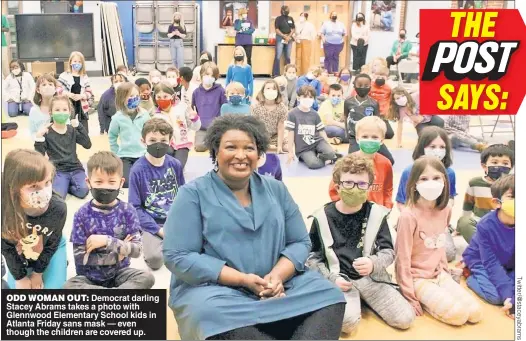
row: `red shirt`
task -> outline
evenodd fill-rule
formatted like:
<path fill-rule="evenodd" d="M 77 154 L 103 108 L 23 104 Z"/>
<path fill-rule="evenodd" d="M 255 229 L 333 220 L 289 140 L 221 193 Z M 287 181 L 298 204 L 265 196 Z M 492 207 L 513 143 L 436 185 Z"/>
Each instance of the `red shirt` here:
<path fill-rule="evenodd" d="M 373 183 L 369 189 L 368 196 L 368 200 L 384 206 L 390 209 L 393 207 L 392 195 L 393 189 L 393 172 L 391 163 L 386 157 L 378 153 L 375 153 L 373 160 L 375 176 Z M 332 201 L 338 201 L 340 198 L 336 190 L 334 182 L 332 180 L 329 187 L 329 194 Z"/>

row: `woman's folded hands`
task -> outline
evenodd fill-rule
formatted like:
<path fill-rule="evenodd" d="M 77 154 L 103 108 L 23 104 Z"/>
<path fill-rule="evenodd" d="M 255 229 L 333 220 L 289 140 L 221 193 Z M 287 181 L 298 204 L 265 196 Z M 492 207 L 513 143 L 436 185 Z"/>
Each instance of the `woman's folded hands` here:
<path fill-rule="evenodd" d="M 263 300 L 267 299 L 283 297 L 285 296 L 285 291 L 282 280 L 279 276 L 275 274 L 269 273 L 263 278 L 257 275 L 253 274 L 245 274 L 243 280 L 243 286 L 251 291 Z"/>

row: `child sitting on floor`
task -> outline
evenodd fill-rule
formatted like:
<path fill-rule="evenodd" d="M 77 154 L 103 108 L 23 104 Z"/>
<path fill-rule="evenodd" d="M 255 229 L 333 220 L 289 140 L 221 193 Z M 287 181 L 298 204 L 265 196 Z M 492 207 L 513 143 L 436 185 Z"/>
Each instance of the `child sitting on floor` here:
<path fill-rule="evenodd" d="M 227 85 L 226 90 L 226 95 L 228 102 L 223 104 L 221 107 L 221 116 L 228 114 L 250 115 L 251 112 L 250 105 L 246 103 L 245 98 L 245 89 L 241 83 L 233 81 Z"/>
<path fill-rule="evenodd" d="M 140 256 L 142 247 L 140 224 L 135 208 L 130 204 L 122 201 L 117 198 L 124 182 L 122 161 L 114 153 L 102 151 L 93 155 L 88 162 L 88 180 L 93 199 L 86 203 L 75 213 L 71 235 L 77 276 L 68 280 L 64 286 L 65 289 L 99 289 L 110 288 L 133 289 L 150 289 L 153 285 L 155 280 L 152 274 L 143 270 L 130 268 L 130 257 L 136 258 Z"/>
<path fill-rule="evenodd" d="M 299 77 L 297 80 L 297 88 L 298 90 L 304 86 L 307 85 L 311 86 L 315 91 L 316 97 L 315 95 L 314 100 L 312 107 L 316 112 L 318 110 L 319 106 L 317 99 L 321 94 L 322 84 L 319 79 L 322 73 L 322 69 L 318 66 L 311 66 L 307 74 Z M 296 95 L 299 97 L 299 94 Z"/>
<path fill-rule="evenodd" d="M 36 85 L 33 101 L 35 105 L 30 108 L 29 115 L 29 129 L 31 137 L 34 141 L 36 133 L 45 125 L 47 125 L 51 122 L 50 102 L 53 97 L 62 88 L 59 88 L 58 83 L 54 76 L 48 73 L 46 73 L 37 78 Z"/>
<path fill-rule="evenodd" d="M 392 196 L 393 188 L 393 171 L 392 166 L 388 159 L 377 152 L 383 142 L 386 130 L 384 121 L 375 116 L 371 116 L 362 118 L 356 125 L 357 142 L 360 146 L 360 151 L 354 153 L 372 161 L 374 168 L 374 179 L 368 192 L 368 200 L 391 209 L 393 206 Z M 340 200 L 335 183 L 331 182 L 329 189 L 329 194 L 332 201 L 336 201 Z"/>
<path fill-rule="evenodd" d="M 485 215 L 477 225 L 477 231 L 471 240 L 469 245 L 463 254 L 463 260 L 469 271 L 469 276 L 466 283 L 475 293 L 488 302 L 495 305 L 504 305 L 505 313 L 514 319 L 515 309 L 515 203 L 515 175 L 506 175 L 494 182 L 491 187 L 492 201 L 497 209 Z"/>
<path fill-rule="evenodd" d="M 507 146 L 502 144 L 498 144 L 490 146 L 481 153 L 481 165 L 485 174 L 483 177 L 479 176 L 471 179 L 465 194 L 463 206 L 463 215 L 458 221 L 457 226 L 457 230 L 469 244 L 476 231 L 476 227 L 479 220 L 494 208 L 493 197 L 490 189 L 493 183 L 498 180 L 501 176 L 509 174 L 514 165 L 514 151 Z"/>
<path fill-rule="evenodd" d="M 325 126 L 326 133 L 332 144 L 337 145 L 344 143 L 348 143 L 347 135 L 345 131 L 343 89 L 340 84 L 333 84 L 329 86 L 328 99 L 321 104 L 318 112 Z"/>
<path fill-rule="evenodd" d="M 307 262 L 308 266 L 319 271 L 343 291 L 347 302 L 343 324 L 343 333 L 350 333 L 356 328 L 361 318 L 361 298 L 390 326 L 401 329 L 409 329 L 415 317 L 412 307 L 392 284 L 391 277 L 385 269 L 394 261 L 393 244 L 387 220 L 390 209 L 367 200 L 368 192 L 375 178 L 373 166 L 370 160 L 358 154 L 350 154 L 337 162 L 332 175 L 340 200 L 325 205 L 323 208 L 314 213 L 310 236 L 312 243 L 312 253 Z"/>
<path fill-rule="evenodd" d="M 282 181 L 282 171 L 280 161 L 278 155 L 274 153 L 265 153 L 260 156 L 258 163 L 257 171 L 260 175 L 264 175 L 273 177 L 277 180 Z"/>
<path fill-rule="evenodd" d="M 145 78 L 139 78 L 135 80 L 135 85 L 138 87 L 141 100 L 139 106 L 139 107 L 143 109 L 151 115 L 152 117 L 156 108 L 154 102 L 152 94 L 152 87 L 149 81 Z"/>
<path fill-rule="evenodd" d="M 482 318 L 482 309 L 477 300 L 452 278 L 448 265 L 445 252 L 446 230 L 451 217 L 451 213 L 448 177 L 445 166 L 438 158 L 430 156 L 424 156 L 415 161 L 407 185 L 408 196 L 407 205 L 401 213 L 398 224 L 395 263 L 397 282 L 402 293 L 412 306 L 417 316 L 422 316 L 424 309 L 435 318 L 447 324 L 459 326 L 469 323 L 478 323 Z"/>
<path fill-rule="evenodd" d="M 166 120 L 159 118 L 153 118 L 144 124 L 142 132 L 142 141 L 147 147 L 147 153 L 136 162 L 132 168 L 130 175 L 130 182 L 128 202 L 136 208 L 142 232 L 143 249 L 145 262 L 151 269 L 156 270 L 163 266 L 162 244 L 164 237 L 164 231 L 163 226 L 166 219 L 166 215 L 177 195 L 179 187 L 184 185 L 183 167 L 178 160 L 167 154 L 174 130 Z"/>
<path fill-rule="evenodd" d="M 111 76 L 112 86 L 103 93 L 100 98 L 97 108 L 98 115 L 99 119 L 100 133 L 102 135 L 108 132 L 111 121 L 111 119 L 115 114 L 117 110 L 115 104 L 115 97 L 117 89 L 123 82 L 124 84 L 126 77 L 119 73 Z"/>
<path fill-rule="evenodd" d="M 154 69 L 149 72 L 149 79 L 148 79 L 152 86 L 152 88 L 156 86 L 161 80 L 161 76 L 162 76 L 160 71 L 156 69 Z"/>

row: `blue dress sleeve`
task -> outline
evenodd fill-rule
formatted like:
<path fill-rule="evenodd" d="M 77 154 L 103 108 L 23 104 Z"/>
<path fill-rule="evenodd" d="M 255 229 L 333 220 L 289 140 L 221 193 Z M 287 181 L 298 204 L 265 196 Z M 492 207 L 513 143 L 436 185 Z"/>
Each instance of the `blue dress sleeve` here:
<path fill-rule="evenodd" d="M 233 65 L 230 65 L 228 68 L 225 82 L 225 86 L 228 86 L 232 80 L 233 76 Z"/>
<path fill-rule="evenodd" d="M 457 196 L 456 187 L 456 176 L 455 172 L 452 168 L 448 168 L 447 170 L 449 182 L 450 184 L 450 197 L 452 198 L 456 196 Z"/>
<path fill-rule="evenodd" d="M 407 167 L 403 172 L 401 176 L 400 180 L 396 197 L 396 202 L 403 204 L 407 203 L 406 202 L 406 188 L 407 182 L 410 174 L 410 170 L 409 172 Z"/>
<path fill-rule="evenodd" d="M 247 92 L 250 97 L 254 96 L 253 95 L 254 87 L 254 78 L 251 66 L 249 65 L 247 65 L 247 71 L 246 69 L 247 77 Z"/>
<path fill-rule="evenodd" d="M 165 234 L 163 245 L 163 252 L 165 265 L 177 278 L 191 285 L 199 285 L 208 282 L 217 282 L 222 269 L 226 262 L 202 253 L 204 240 L 203 231 L 203 224 L 197 189 L 184 186 L 182 186 L 168 214 L 166 222 L 164 226 Z"/>
<path fill-rule="evenodd" d="M 280 183 L 281 189 L 283 191 L 282 200 L 282 207 L 284 207 L 285 217 L 285 231 L 286 245 L 281 254 L 292 262 L 297 272 L 301 272 L 305 271 L 305 263 L 311 249 L 311 242 L 302 216 L 297 205 L 284 184 Z"/>

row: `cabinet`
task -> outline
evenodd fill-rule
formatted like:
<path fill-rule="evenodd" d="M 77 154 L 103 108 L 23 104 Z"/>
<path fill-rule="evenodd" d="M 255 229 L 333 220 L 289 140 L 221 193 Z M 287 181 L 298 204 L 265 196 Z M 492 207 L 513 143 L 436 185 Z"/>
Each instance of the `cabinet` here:
<path fill-rule="evenodd" d="M 275 45 L 263 44 L 255 44 L 252 48 L 252 71 L 254 75 L 261 76 L 272 76 L 272 69 L 275 56 Z M 232 61 L 233 57 L 233 53 L 235 46 L 234 44 L 222 44 L 216 44 L 215 50 L 216 62 L 221 75 L 225 76 Z M 282 70 L 284 66 L 284 58 L 282 58 L 281 66 Z"/>

